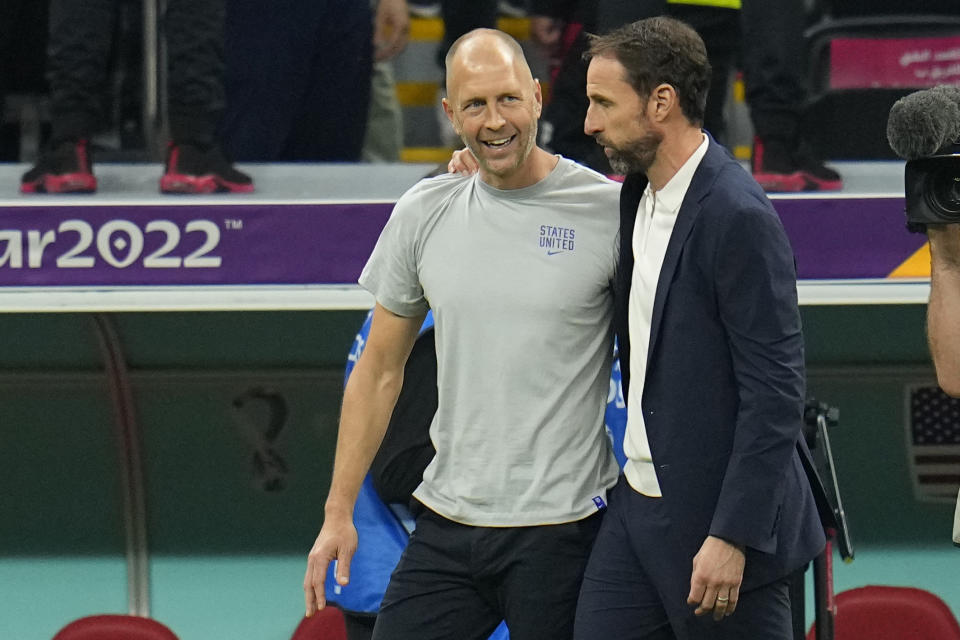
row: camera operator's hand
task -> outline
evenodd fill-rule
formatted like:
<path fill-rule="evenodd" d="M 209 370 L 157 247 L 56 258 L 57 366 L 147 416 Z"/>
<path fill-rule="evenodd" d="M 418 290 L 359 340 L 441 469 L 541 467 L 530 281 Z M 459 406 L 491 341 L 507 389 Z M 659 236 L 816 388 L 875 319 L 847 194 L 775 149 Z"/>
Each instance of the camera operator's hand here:
<path fill-rule="evenodd" d="M 931 291 L 928 309 L 928 330 L 930 347 L 937 373 L 939 385 L 949 395 L 960 398 L 960 224 L 929 224 L 927 230 L 931 251 Z"/>

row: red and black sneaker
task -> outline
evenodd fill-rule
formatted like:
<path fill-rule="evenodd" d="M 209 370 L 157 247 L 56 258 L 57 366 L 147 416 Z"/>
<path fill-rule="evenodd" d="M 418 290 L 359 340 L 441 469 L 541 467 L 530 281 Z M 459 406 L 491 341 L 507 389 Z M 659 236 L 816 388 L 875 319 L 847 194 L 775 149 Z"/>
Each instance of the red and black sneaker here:
<path fill-rule="evenodd" d="M 784 140 L 776 138 L 765 140 L 758 137 L 754 139 L 752 161 L 752 173 L 755 180 L 768 192 L 828 191 L 842 189 L 843 183 L 841 176 L 835 171 L 816 158 L 807 145 L 802 142 L 797 145 L 791 144 Z"/>
<path fill-rule="evenodd" d="M 65 140 L 53 144 L 42 154 L 37 164 L 21 177 L 20 193 L 33 193 L 94 193 L 97 188 L 97 181 L 92 172 L 92 161 L 87 139 Z"/>
<path fill-rule="evenodd" d="M 804 190 L 811 191 L 836 191 L 843 189 L 843 180 L 839 173 L 828 167 L 812 153 L 805 143 L 801 143 L 794 157 L 797 164 L 807 183 Z"/>
<path fill-rule="evenodd" d="M 190 144 L 179 144 L 171 142 L 168 147 L 165 171 L 160 181 L 160 191 L 164 193 L 179 194 L 198 194 L 220 192 L 249 193 L 255 191 L 251 177 L 235 168 L 216 145 L 202 146 Z"/>
<path fill-rule="evenodd" d="M 751 171 L 754 178 L 766 192 L 795 192 L 804 191 L 806 184 L 806 179 L 794 160 L 792 152 L 787 142 L 775 139 L 764 140 L 755 136 L 753 146 L 751 162 Z"/>

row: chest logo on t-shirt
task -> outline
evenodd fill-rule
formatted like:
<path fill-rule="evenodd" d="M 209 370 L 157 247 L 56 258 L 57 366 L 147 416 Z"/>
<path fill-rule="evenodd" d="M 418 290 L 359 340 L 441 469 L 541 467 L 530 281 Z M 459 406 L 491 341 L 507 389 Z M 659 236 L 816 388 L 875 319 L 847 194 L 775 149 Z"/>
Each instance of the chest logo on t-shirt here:
<path fill-rule="evenodd" d="M 546 254 L 550 256 L 573 251 L 575 250 L 575 229 L 566 227 L 547 225 L 540 225 L 539 246 L 546 250 Z"/>

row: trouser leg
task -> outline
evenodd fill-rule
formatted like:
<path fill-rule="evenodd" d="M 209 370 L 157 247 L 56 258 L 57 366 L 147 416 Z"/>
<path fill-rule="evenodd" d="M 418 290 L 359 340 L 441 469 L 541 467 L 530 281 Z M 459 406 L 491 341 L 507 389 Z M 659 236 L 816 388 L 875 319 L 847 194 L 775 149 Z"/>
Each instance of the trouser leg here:
<path fill-rule="evenodd" d="M 103 115 L 103 97 L 116 13 L 116 0 L 52 0 L 50 5 L 47 74 L 50 87 L 52 132 L 52 140 L 89 137 Z"/>

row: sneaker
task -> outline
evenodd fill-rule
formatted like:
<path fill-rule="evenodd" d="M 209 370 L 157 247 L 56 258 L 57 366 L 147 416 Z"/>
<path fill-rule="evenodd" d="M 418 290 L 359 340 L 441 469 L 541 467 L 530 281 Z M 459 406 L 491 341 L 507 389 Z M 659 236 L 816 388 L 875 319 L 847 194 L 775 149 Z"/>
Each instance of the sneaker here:
<path fill-rule="evenodd" d="M 171 142 L 168 147 L 165 171 L 160 181 L 160 191 L 164 193 L 198 194 L 220 192 L 249 193 L 255 191 L 251 177 L 235 168 L 217 145 L 203 146 L 188 144 L 179 144 Z"/>
<path fill-rule="evenodd" d="M 752 160 L 752 173 L 755 180 L 768 192 L 830 191 L 843 189 L 843 182 L 841 176 L 817 159 L 807 144 L 802 142 L 797 145 L 789 144 L 785 140 L 774 138 L 766 140 L 756 137 L 754 141 Z"/>
<path fill-rule="evenodd" d="M 807 183 L 805 190 L 812 191 L 834 191 L 843 189 L 843 181 L 839 173 L 823 164 L 823 162 L 817 159 L 805 143 L 801 143 L 794 157 L 795 161 Z"/>
<path fill-rule="evenodd" d="M 42 154 L 37 164 L 21 177 L 20 193 L 94 193 L 97 188 L 97 181 L 92 172 L 92 162 L 87 139 L 66 140 L 53 144 Z"/>
<path fill-rule="evenodd" d="M 807 182 L 799 167 L 795 163 L 791 149 L 785 141 L 777 139 L 764 140 L 755 136 L 751 160 L 751 172 L 754 178 L 766 192 L 799 192 L 805 189 Z"/>

